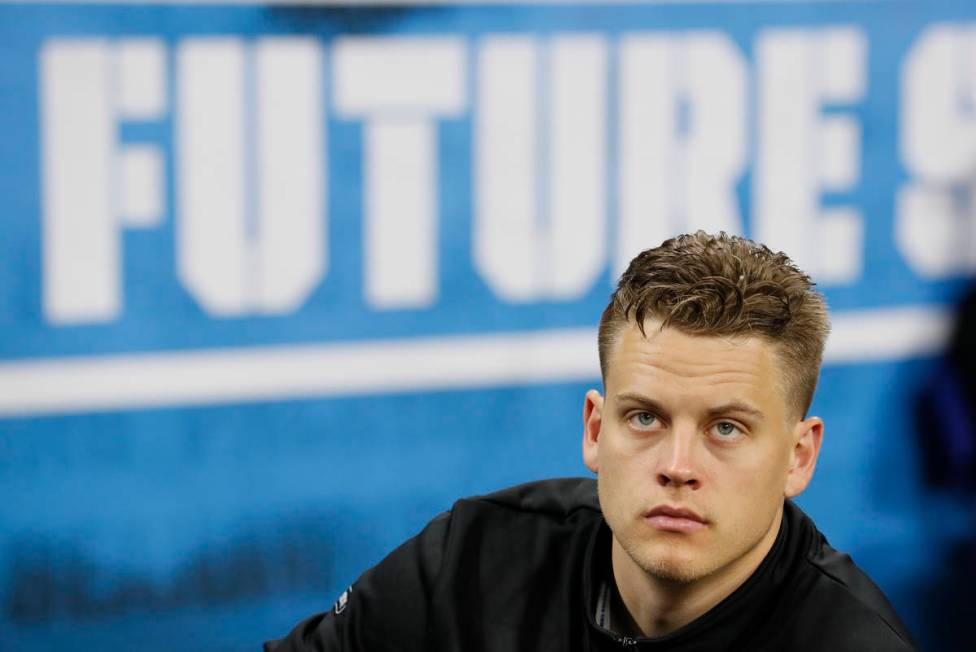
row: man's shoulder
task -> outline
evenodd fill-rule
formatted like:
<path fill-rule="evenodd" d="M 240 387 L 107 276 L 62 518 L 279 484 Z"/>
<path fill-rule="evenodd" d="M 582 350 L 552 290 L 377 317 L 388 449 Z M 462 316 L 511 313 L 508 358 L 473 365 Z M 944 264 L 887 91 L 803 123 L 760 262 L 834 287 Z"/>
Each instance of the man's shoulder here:
<path fill-rule="evenodd" d="M 582 553 L 582 548 L 603 521 L 597 497 L 596 481 L 584 478 L 558 478 L 522 484 L 491 493 L 461 499 L 455 502 L 449 513 L 448 535 L 445 540 L 446 549 L 471 554 L 474 549 L 469 543 L 476 540 L 482 542 L 478 549 L 524 551 L 528 545 L 540 552 L 539 559 L 534 559 L 522 552 L 518 552 L 520 563 L 516 565 L 523 570 L 537 563 L 548 565 L 559 559 L 574 558 Z"/>
<path fill-rule="evenodd" d="M 815 584 L 792 615 L 793 626 L 783 628 L 793 639 L 782 645 L 782 649 L 803 650 L 829 650 L 833 652 L 861 652 L 868 650 L 879 652 L 912 652 L 917 649 L 901 622 L 890 608 L 885 609 L 845 585 L 825 576 Z"/>
<path fill-rule="evenodd" d="M 556 518 L 567 518 L 577 513 L 601 515 L 597 494 L 596 481 L 589 478 L 576 477 L 548 479 L 530 482 L 510 487 L 492 493 L 460 499 L 455 505 L 455 510 L 459 507 L 479 509 L 501 509 Z"/>
<path fill-rule="evenodd" d="M 794 505 L 794 522 L 807 531 L 807 545 L 800 563 L 803 567 L 802 573 L 809 578 L 809 582 L 802 582 L 796 587 L 805 593 L 802 608 L 796 612 L 796 620 L 803 623 L 799 630 L 805 632 L 817 632 L 822 649 L 849 650 L 910 651 L 916 649 L 907 630 L 878 586 L 857 566 L 849 555 L 833 548 L 811 519 Z"/>

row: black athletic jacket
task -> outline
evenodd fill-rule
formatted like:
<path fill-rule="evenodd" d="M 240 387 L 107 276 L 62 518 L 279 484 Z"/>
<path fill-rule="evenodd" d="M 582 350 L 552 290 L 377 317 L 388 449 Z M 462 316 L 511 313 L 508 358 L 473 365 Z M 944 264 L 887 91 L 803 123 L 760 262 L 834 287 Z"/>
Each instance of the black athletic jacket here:
<path fill-rule="evenodd" d="M 435 518 L 425 529 L 360 577 L 331 610 L 302 622 L 284 640 L 265 644 L 266 652 L 322 651 L 339 652 L 528 652 L 679 651 L 900 652 L 916 648 L 882 593 L 847 556 L 832 549 L 814 525 L 792 502 L 786 501 L 783 523 L 772 549 L 754 574 L 726 599 L 690 624 L 659 638 L 628 638 L 611 633 L 594 622 L 598 589 L 605 580 L 613 581 L 610 566 L 611 534 L 601 515 L 593 479 L 559 479 L 521 485 L 498 493 L 458 501 L 450 511 Z"/>

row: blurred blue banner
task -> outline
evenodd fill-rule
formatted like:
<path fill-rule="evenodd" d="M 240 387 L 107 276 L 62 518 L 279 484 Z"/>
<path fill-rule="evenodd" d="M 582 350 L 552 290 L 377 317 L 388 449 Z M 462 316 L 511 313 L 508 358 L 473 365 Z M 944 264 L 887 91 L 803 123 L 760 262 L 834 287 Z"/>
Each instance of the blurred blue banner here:
<path fill-rule="evenodd" d="M 819 475 L 801 502 L 831 539 L 873 575 L 922 641 L 949 646 L 931 614 L 945 555 L 969 525 L 954 500 L 924 487 L 912 406 L 951 330 L 952 307 L 976 268 L 976 4 L 960 2 L 782 2 L 348 6 L 332 5 L 0 4 L 0 436 L 0 649 L 92 649 L 138 641 L 142 650 L 197 649 L 250 649 L 330 602 L 356 575 L 458 497 L 540 477 L 583 474 L 578 447 L 583 390 L 599 382 L 594 328 L 618 274 L 635 253 L 677 233 L 702 229 L 745 234 L 786 252 L 817 280 L 831 305 L 834 328 L 815 409 L 828 423 Z"/>

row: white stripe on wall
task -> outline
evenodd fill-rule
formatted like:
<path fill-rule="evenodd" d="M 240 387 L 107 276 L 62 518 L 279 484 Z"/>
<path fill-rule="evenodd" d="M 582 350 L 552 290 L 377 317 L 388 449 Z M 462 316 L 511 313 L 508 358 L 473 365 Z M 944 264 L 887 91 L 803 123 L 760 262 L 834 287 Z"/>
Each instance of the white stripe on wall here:
<path fill-rule="evenodd" d="M 942 307 L 909 306 L 900 308 L 842 312 L 831 315 L 832 330 L 825 352 L 825 364 L 833 364 L 878 362 L 928 356 L 940 353 L 947 344 L 953 324 L 953 310 Z"/>
<path fill-rule="evenodd" d="M 595 329 L 584 328 L 483 335 L 437 337 L 334 344 L 274 346 L 183 352 L 81 357 L 0 363 L 0 416 L 28 416 L 170 406 L 181 406 L 487 387 L 599 380 Z M 917 307 L 835 314 L 826 354 L 827 365 L 896 360 L 934 354 L 941 350 L 949 333 L 950 315 L 946 310 Z"/>

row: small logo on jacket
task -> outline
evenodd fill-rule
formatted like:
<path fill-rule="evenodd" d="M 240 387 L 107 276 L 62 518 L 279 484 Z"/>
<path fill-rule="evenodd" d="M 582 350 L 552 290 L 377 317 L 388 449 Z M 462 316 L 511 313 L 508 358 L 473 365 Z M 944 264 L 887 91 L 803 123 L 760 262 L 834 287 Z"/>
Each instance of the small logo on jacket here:
<path fill-rule="evenodd" d="M 347 590 L 342 593 L 337 600 L 334 605 L 334 611 L 336 615 L 340 614 L 347 607 L 348 603 L 349 595 L 352 591 L 351 585 Z"/>

